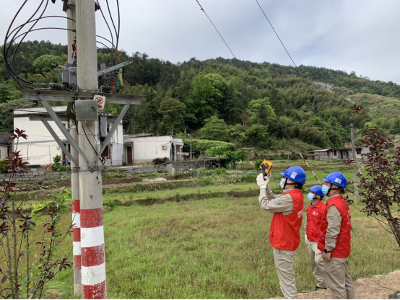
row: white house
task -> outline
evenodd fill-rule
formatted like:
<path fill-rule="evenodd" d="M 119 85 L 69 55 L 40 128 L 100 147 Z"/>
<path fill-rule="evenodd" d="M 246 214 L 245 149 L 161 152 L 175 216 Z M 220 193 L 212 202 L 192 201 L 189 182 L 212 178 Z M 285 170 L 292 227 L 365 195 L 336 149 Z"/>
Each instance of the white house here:
<path fill-rule="evenodd" d="M 13 140 L 11 138 L 11 134 L 4 134 L 0 135 L 0 160 L 5 158 L 8 157 L 11 151 L 12 145 Z"/>
<path fill-rule="evenodd" d="M 44 107 L 20 109 L 14 110 L 14 128 L 24 129 L 28 136 L 27 140 L 21 140 L 18 145 L 14 145 L 20 152 L 25 161 L 32 165 L 47 165 L 53 163 L 53 157 L 60 155 L 64 163 L 66 157 L 62 150 L 41 121 L 34 121 L 29 119 L 29 115 L 48 115 Z M 106 165 L 121 165 L 123 152 L 123 130 L 121 122 L 102 155 L 106 160 Z M 66 119 L 66 112 L 67 106 L 59 106 L 57 107 L 52 107 L 58 116 L 62 118 L 62 122 L 66 128 L 69 128 L 69 123 Z M 61 140 L 69 151 L 71 148 L 67 140 L 57 126 L 54 121 L 48 121 L 50 125 Z M 115 119 L 111 114 L 102 114 L 100 118 L 103 120 L 100 124 L 105 127 L 106 126 L 110 129 Z M 79 134 L 85 134 L 82 130 L 78 128 Z M 97 136 L 101 133 L 100 128 L 96 132 Z"/>
<path fill-rule="evenodd" d="M 162 158 L 167 157 L 171 161 L 181 160 L 184 158 L 183 147 L 184 144 L 182 139 L 174 136 L 154 136 L 154 134 L 138 134 L 136 135 L 130 135 L 124 136 L 124 149 L 123 164 L 126 165 L 149 163 L 156 158 Z"/>

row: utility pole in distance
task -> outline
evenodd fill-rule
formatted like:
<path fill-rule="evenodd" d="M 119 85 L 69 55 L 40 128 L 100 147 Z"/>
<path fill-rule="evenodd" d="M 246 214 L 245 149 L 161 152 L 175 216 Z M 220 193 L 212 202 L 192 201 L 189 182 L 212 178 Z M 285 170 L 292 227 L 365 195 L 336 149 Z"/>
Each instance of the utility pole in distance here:
<path fill-rule="evenodd" d="M 354 126 L 354 124 L 350 124 L 351 132 L 352 153 L 353 161 L 354 159 L 353 168 L 354 186 L 355 203 L 358 203 L 359 201 L 358 181 L 357 173 L 358 175 L 357 166 L 357 161 L 355 145 Z"/>
<path fill-rule="evenodd" d="M 99 298 L 106 299 L 106 276 L 105 259 L 104 236 L 103 220 L 102 177 L 97 159 L 93 169 L 90 169 L 86 161 L 81 156 L 80 163 L 79 186 L 80 197 L 81 233 L 82 284 L 83 298 L 90 299 Z M 94 2 L 89 0 L 81 0 L 76 2 L 77 49 L 78 49 L 77 61 L 78 83 L 79 90 L 83 90 L 98 91 L 97 64 L 96 32 L 95 9 Z M 100 141 L 98 134 L 99 130 L 98 121 L 78 121 L 79 141 L 79 145 L 89 161 L 94 161 L 99 150 Z M 78 101 L 92 100 L 94 99 L 78 99 Z"/>
<path fill-rule="evenodd" d="M 73 229 L 73 246 L 74 268 L 74 295 L 82 295 L 81 262 L 81 239 L 80 218 L 79 183 L 79 153 L 71 146 L 71 153 L 78 165 L 71 161 L 71 167 L 72 171 L 71 175 L 72 205 L 72 223 L 74 224 Z M 67 13 L 68 21 L 67 19 L 68 47 L 68 62 L 72 64 L 73 58 L 73 47 L 76 31 L 71 31 L 76 29 L 76 15 L 75 0 L 69 0 L 67 4 Z M 76 123 L 76 121 L 70 118 L 70 131 L 72 138 L 79 144 Z"/>

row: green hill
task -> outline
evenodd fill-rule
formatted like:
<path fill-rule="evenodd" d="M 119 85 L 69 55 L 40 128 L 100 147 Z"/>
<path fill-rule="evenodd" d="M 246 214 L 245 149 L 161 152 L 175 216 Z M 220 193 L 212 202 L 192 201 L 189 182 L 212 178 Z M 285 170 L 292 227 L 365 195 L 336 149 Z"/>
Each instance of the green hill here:
<path fill-rule="evenodd" d="M 153 132 L 158 135 L 191 133 L 198 138 L 220 140 L 233 143 L 238 147 L 254 147 L 262 149 L 287 149 L 288 145 L 295 149 L 299 145 L 307 145 L 311 148 L 320 147 L 341 146 L 350 139 L 349 123 L 354 123 L 357 128 L 363 128 L 366 123 L 372 124 L 387 134 L 400 134 L 399 118 L 395 113 L 400 97 L 400 86 L 391 82 L 374 81 L 341 71 L 309 66 L 290 67 L 265 62 L 261 63 L 219 58 L 202 61 L 193 58 L 186 62 L 176 64 L 137 53 L 130 55 L 122 51 L 121 61 L 133 60 L 133 64 L 123 69 L 125 86 L 120 93 L 146 94 L 148 100 L 140 106 L 132 107 L 128 112 L 124 121 L 125 133 Z M 54 63 L 66 61 L 67 46 L 35 41 L 22 43 L 15 60 L 15 69 L 18 75 L 27 80 L 41 83 L 55 81 Z M 15 102 L 17 86 L 5 71 L 3 56 L 0 56 L 0 113 L 5 116 L 0 122 L 0 131 L 5 132 L 12 130 L 8 109 L 21 105 L 22 101 Z M 109 63 L 111 58 L 107 49 L 98 49 L 98 63 Z M 367 108 L 357 115 L 350 110 L 353 101 L 364 105 Z M 316 89 L 316 82 L 328 83 L 332 90 Z M 116 114 L 122 107 L 107 104 L 106 110 Z"/>

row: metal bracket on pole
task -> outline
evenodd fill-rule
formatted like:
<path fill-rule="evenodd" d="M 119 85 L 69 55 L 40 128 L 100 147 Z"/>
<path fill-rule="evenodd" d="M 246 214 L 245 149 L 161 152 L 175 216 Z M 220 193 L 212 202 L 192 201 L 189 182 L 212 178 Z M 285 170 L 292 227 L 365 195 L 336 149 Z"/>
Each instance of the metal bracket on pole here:
<path fill-rule="evenodd" d="M 93 166 L 95 167 L 87 166 L 83 166 L 79 168 L 77 168 L 78 170 L 76 171 L 80 172 L 91 171 L 89 172 L 98 171 L 103 171 L 108 169 L 108 167 L 106 166 Z"/>
<path fill-rule="evenodd" d="M 133 100 L 131 100 L 126 104 L 120 113 L 118 117 L 115 121 L 112 127 L 102 145 L 95 159 L 91 165 L 89 165 L 93 168 L 96 162 L 100 157 L 107 145 L 109 141 L 113 135 L 119 124 L 119 123 L 122 119 L 126 113 L 130 106 Z"/>
<path fill-rule="evenodd" d="M 64 135 L 75 151 L 77 151 L 86 162 L 89 166 L 90 163 L 85 154 L 80 148 L 79 146 L 61 122 L 57 115 L 53 110 L 46 100 L 43 96 L 39 95 L 39 97 L 43 105 L 51 117 Z"/>
<path fill-rule="evenodd" d="M 62 149 L 65 154 L 70 160 L 72 162 L 76 165 L 78 165 L 75 159 L 68 150 L 65 146 L 64 144 L 54 131 L 53 129 L 45 118 L 42 118 L 42 121 L 45 126 L 56 141 L 58 144 Z"/>

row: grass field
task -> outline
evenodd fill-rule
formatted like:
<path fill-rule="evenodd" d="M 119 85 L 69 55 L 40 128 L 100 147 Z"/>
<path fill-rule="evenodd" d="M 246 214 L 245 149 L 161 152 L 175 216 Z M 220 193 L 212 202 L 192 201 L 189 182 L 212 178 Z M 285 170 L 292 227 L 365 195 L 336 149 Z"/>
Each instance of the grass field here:
<path fill-rule="evenodd" d="M 202 201 L 172 202 L 147 206 L 117 207 L 104 215 L 106 244 L 107 288 L 109 298 L 267 298 L 281 295 L 278 278 L 274 266 L 272 250 L 268 238 L 269 227 L 272 215 L 259 209 L 257 198 L 234 199 L 210 199 Z M 389 272 L 400 268 L 400 260 L 394 239 L 379 226 L 377 222 L 352 208 L 352 218 L 355 235 L 352 236 L 352 253 L 350 257 L 350 274 L 355 279 Z M 301 231 L 302 240 L 296 255 L 295 270 L 298 291 L 309 290 L 315 288 L 315 282 L 309 266 L 307 252 L 304 242 L 304 229 Z M 70 270 L 60 274 L 51 284 L 52 289 L 62 293 L 60 297 L 73 299 L 73 274 Z"/>
<path fill-rule="evenodd" d="M 269 230 L 272 214 L 261 210 L 256 196 L 251 198 L 214 198 L 203 200 L 192 200 L 181 202 L 168 202 L 163 204 L 123 206 L 107 205 L 104 216 L 108 298 L 264 298 L 282 296 L 273 260 L 272 248 L 269 243 Z M 358 211 L 363 206 L 351 207 L 354 232 L 352 236 L 352 252 L 350 258 L 350 273 L 354 280 L 400 269 L 400 259 L 394 239 L 373 219 L 367 217 Z M 212 176 L 197 186 L 170 189 L 120 193 L 116 191 L 104 195 L 104 202 L 109 203 L 118 200 L 122 203 L 132 200 L 141 200 L 180 196 L 234 191 L 241 192 L 258 190 L 255 179 L 256 174 L 247 174 L 246 170 L 242 177 L 238 176 L 236 182 L 223 176 Z M 302 240 L 296 254 L 295 266 L 296 282 L 299 291 L 315 289 L 315 282 L 309 265 L 303 229 L 301 229 Z M 63 271 L 47 285 L 54 297 L 73 298 L 73 270 Z M 292 162 L 281 161 L 276 163 L 270 185 L 274 193 L 280 193 L 279 182 L 282 177 L 278 174 L 291 165 L 300 165 L 307 171 L 307 183 L 304 190 L 318 183 L 301 161 Z M 330 171 L 341 170 L 350 181 L 352 177 L 352 169 L 340 163 L 317 162 L 311 161 L 312 166 L 321 181 Z M 68 254 L 72 247 L 71 237 L 61 248 L 60 256 Z M 70 218 L 64 218 L 65 225 L 69 222 Z"/>

